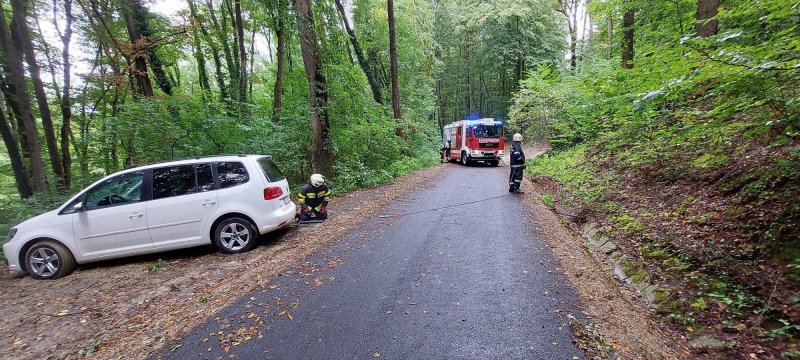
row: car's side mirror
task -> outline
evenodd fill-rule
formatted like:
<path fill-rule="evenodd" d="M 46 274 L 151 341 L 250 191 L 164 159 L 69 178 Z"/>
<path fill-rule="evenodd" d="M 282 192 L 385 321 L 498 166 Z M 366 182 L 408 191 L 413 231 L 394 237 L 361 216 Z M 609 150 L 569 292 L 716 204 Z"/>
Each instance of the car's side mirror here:
<path fill-rule="evenodd" d="M 83 203 L 81 202 L 79 202 L 74 205 L 73 204 L 73 209 L 77 212 L 79 212 L 83 210 Z"/>

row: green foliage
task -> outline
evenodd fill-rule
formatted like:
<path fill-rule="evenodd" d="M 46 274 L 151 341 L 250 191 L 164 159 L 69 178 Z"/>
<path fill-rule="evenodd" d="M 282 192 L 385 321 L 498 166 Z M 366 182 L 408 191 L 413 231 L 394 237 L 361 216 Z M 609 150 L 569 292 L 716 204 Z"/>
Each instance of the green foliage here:
<path fill-rule="evenodd" d="M 694 33 L 696 1 L 682 0 L 665 2 L 609 0 L 588 5 L 599 31 L 583 49 L 577 70 L 542 65 L 527 75 L 512 101 L 508 124 L 532 139 L 548 138 L 556 151 L 554 156 L 537 159 L 529 168 L 531 173 L 550 176 L 563 184 L 566 190 L 584 200 L 617 230 L 629 256 L 645 261 L 682 292 L 665 300 L 661 308 L 666 317 L 683 326 L 713 318 L 722 327 L 737 333 L 760 313 L 783 325 L 766 329 L 766 336 L 774 339 L 797 338 L 796 315 L 783 314 L 780 309 L 797 305 L 786 300 L 800 277 L 797 265 L 800 258 L 800 139 L 800 103 L 796 94 L 800 79 L 800 11 L 796 0 L 723 2 L 718 15 L 719 33 L 704 39 Z M 634 69 L 621 69 L 618 64 L 621 39 L 618 22 L 626 10 L 636 10 Z M 776 281 L 772 274 L 784 275 L 774 297 L 770 284 Z M 612 18 L 615 34 L 609 40 L 606 20 Z"/>
<path fill-rule="evenodd" d="M 155 273 L 162 272 L 166 270 L 166 263 L 163 259 L 159 259 L 156 261 L 148 267 L 147 272 L 152 274 Z"/>
<path fill-rule="evenodd" d="M 596 201 L 602 196 L 603 192 L 611 180 L 610 176 L 598 176 L 592 168 L 584 165 L 586 146 L 578 146 L 561 152 L 557 152 L 552 156 L 540 156 L 534 159 L 529 165 L 526 171 L 531 174 L 548 176 L 552 177 L 564 185 L 567 190 L 583 199 L 591 201 Z"/>
<path fill-rule="evenodd" d="M 542 194 L 539 198 L 540 202 L 546 206 L 551 208 L 554 207 L 554 199 L 552 195 L 546 194 Z"/>

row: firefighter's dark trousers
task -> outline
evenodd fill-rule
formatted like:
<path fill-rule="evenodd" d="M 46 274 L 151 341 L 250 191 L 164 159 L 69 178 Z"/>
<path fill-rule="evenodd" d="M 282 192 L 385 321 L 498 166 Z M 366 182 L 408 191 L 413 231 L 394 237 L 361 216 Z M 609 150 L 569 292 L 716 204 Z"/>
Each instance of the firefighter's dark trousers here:
<path fill-rule="evenodd" d="M 525 165 L 512 165 L 509 180 L 509 192 L 519 191 L 521 183 L 523 176 Z"/>
<path fill-rule="evenodd" d="M 323 212 L 316 211 L 312 209 L 308 209 L 310 210 L 306 213 L 307 212 L 301 212 L 300 215 L 300 221 L 317 220 L 325 220 L 327 217 L 327 212 L 323 213 Z"/>

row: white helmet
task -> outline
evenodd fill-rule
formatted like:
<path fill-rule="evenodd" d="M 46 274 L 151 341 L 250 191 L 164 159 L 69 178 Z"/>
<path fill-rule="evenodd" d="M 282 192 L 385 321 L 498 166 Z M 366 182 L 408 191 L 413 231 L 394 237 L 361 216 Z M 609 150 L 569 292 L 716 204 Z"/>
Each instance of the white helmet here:
<path fill-rule="evenodd" d="M 513 141 L 518 142 L 518 141 L 522 141 L 523 139 L 522 135 L 519 133 L 515 133 L 513 136 Z"/>
<path fill-rule="evenodd" d="M 310 181 L 313 186 L 318 187 L 324 184 L 326 180 L 326 179 L 323 175 L 319 174 L 314 174 L 310 176 Z"/>

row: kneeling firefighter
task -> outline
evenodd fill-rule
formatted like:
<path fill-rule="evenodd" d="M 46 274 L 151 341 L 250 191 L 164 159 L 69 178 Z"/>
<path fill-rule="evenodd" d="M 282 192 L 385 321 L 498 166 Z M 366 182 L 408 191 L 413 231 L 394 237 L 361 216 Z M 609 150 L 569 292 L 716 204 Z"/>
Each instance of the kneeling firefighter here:
<path fill-rule="evenodd" d="M 298 198 L 301 208 L 300 221 L 317 220 L 325 220 L 327 217 L 327 206 L 330 199 L 330 188 L 325 184 L 326 178 L 319 174 L 313 174 L 310 178 L 310 182 L 304 185 L 298 194 Z"/>
<path fill-rule="evenodd" d="M 522 135 L 518 133 L 513 135 L 512 148 L 510 154 L 510 165 L 511 169 L 509 181 L 509 193 L 517 192 L 521 193 L 520 188 L 524 170 L 526 166 L 525 161 L 526 159 L 521 146 Z"/>

